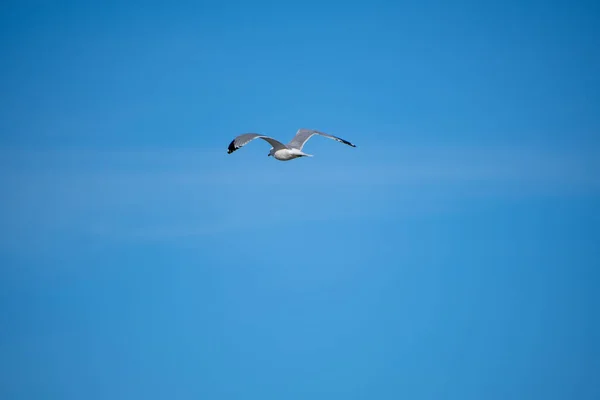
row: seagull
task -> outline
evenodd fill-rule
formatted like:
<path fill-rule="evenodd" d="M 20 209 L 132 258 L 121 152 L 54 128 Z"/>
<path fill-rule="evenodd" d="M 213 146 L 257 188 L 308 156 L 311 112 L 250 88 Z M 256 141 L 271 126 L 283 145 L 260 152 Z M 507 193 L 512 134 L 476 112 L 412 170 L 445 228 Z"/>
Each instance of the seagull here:
<path fill-rule="evenodd" d="M 239 135 L 229 144 L 227 153 L 230 154 L 239 149 L 251 141 L 258 138 L 262 139 L 269 143 L 272 147 L 269 152 L 268 156 L 272 156 L 279 161 L 287 161 L 301 157 L 312 157 L 312 155 L 304 153 L 302 149 L 304 145 L 312 136 L 317 135 L 332 139 L 355 148 L 355 145 L 341 138 L 318 131 L 317 130 L 301 128 L 297 132 L 294 138 L 286 145 L 268 136 L 255 133 L 247 133 Z"/>

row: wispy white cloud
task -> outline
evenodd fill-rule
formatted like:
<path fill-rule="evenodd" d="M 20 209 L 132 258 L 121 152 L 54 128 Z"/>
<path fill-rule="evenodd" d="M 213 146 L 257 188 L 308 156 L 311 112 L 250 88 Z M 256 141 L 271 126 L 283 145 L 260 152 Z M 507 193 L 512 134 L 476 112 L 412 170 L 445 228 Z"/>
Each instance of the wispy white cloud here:
<path fill-rule="evenodd" d="M 56 240 L 62 235 L 81 235 L 118 240 L 158 240 L 217 234 L 269 225 L 274 218 L 283 217 L 290 223 L 348 217 L 359 218 L 435 212 L 445 208 L 448 201 L 471 196 L 501 196 L 571 195 L 581 193 L 598 193 L 600 186 L 598 153 L 593 151 L 564 151 L 524 148 L 400 147 L 392 152 L 389 147 L 358 149 L 354 153 L 333 152 L 287 163 L 274 162 L 260 149 L 226 155 L 224 150 L 167 149 L 153 150 L 91 150 L 69 149 L 42 150 L 0 149 L 0 184 L 3 194 L 0 214 L 2 247 L 21 247 L 28 242 Z"/>

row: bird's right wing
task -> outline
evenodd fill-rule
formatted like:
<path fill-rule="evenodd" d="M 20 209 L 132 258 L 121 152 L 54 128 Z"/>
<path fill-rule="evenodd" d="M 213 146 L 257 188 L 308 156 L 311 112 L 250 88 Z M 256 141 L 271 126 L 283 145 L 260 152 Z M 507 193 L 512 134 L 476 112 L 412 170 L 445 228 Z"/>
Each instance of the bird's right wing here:
<path fill-rule="evenodd" d="M 228 149 L 228 155 L 242 147 L 251 141 L 258 138 L 262 139 L 268 142 L 275 149 L 283 149 L 287 147 L 280 142 L 270 137 L 262 135 L 255 133 L 246 133 L 238 136 L 229 144 Z"/>
<path fill-rule="evenodd" d="M 341 138 L 318 131 L 317 130 L 301 128 L 297 132 L 295 136 L 288 144 L 289 147 L 294 148 L 301 150 L 305 144 L 311 137 L 315 135 L 319 135 L 339 142 L 348 145 L 352 147 L 356 147 L 355 145 Z"/>

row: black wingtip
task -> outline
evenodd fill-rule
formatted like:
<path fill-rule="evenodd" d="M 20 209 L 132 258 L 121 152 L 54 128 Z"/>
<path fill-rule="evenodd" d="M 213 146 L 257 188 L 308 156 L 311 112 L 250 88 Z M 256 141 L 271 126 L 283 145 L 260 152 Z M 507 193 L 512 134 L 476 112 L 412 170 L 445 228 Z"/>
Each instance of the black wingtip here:
<path fill-rule="evenodd" d="M 234 141 L 236 140 L 231 140 L 233 141 L 229 144 L 227 153 L 230 154 L 236 150 L 237 150 L 237 149 L 234 144 Z"/>
<path fill-rule="evenodd" d="M 352 143 L 348 141 L 341 139 L 343 143 L 348 145 L 352 147 L 356 147 L 357 146 Z"/>

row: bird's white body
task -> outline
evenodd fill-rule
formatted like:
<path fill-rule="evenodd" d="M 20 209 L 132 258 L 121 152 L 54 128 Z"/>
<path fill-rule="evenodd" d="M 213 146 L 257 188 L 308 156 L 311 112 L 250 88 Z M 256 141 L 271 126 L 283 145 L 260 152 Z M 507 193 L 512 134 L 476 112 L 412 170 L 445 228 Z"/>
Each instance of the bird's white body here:
<path fill-rule="evenodd" d="M 269 155 L 280 161 L 287 161 L 292 160 L 296 158 L 303 157 L 312 157 L 312 155 L 303 152 L 299 150 L 294 148 L 290 149 L 284 148 L 286 149 L 271 149 Z"/>

